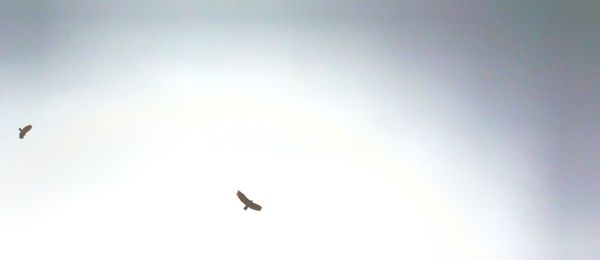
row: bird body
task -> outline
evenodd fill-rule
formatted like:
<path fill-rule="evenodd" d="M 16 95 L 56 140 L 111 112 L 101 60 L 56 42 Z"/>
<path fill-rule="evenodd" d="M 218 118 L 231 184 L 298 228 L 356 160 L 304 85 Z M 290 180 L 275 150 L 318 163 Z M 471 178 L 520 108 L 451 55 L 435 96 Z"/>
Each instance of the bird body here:
<path fill-rule="evenodd" d="M 251 200 L 246 197 L 243 193 L 238 190 L 237 193 L 237 195 L 241 202 L 245 205 L 244 210 L 246 210 L 249 208 L 253 209 L 257 211 L 259 211 L 263 208 L 261 206 L 255 203 Z"/>
<path fill-rule="evenodd" d="M 19 138 L 22 139 L 23 139 L 28 132 L 32 129 L 32 126 L 30 125 L 28 125 L 22 128 L 19 128 L 20 133 L 19 134 Z"/>

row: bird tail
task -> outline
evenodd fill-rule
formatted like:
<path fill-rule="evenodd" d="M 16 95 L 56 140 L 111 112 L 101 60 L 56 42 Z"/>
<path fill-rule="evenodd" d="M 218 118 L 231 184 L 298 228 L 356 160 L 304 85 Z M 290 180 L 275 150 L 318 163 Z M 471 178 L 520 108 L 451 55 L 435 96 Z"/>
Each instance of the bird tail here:
<path fill-rule="evenodd" d="M 19 127 L 19 131 L 22 131 L 21 127 L 20 129 Z"/>
<path fill-rule="evenodd" d="M 247 210 L 248 208 L 248 206 L 246 206 L 245 205 L 244 210 Z"/>

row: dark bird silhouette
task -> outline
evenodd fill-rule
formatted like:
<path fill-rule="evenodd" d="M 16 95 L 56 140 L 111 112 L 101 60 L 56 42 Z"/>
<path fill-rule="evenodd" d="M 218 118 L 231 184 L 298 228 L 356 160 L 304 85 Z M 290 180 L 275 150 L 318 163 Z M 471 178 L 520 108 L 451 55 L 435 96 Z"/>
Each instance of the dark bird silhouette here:
<path fill-rule="evenodd" d="M 28 125 L 23 128 L 19 128 L 20 133 L 19 134 L 19 138 L 22 139 L 23 139 L 28 132 L 32 129 L 32 126 L 30 125 Z"/>
<path fill-rule="evenodd" d="M 261 206 L 255 203 L 251 200 L 246 197 L 243 193 L 238 190 L 237 193 L 237 195 L 241 202 L 245 205 L 244 210 L 246 210 L 249 208 L 253 209 L 257 211 L 259 211 L 263 208 Z"/>

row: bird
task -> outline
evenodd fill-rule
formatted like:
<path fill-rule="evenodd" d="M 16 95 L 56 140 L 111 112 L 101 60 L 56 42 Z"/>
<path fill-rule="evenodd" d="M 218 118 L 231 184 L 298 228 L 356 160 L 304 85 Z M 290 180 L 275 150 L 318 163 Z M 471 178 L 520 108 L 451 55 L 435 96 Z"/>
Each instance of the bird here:
<path fill-rule="evenodd" d="M 261 206 L 255 203 L 251 200 L 246 197 L 242 192 L 238 190 L 237 193 L 237 195 L 241 202 L 245 205 L 244 210 L 246 210 L 249 208 L 253 209 L 257 211 L 259 211 L 263 208 Z"/>
<path fill-rule="evenodd" d="M 22 139 L 23 139 L 28 132 L 32 129 L 32 125 L 28 125 L 22 128 L 19 128 L 20 133 L 19 134 L 19 138 Z"/>

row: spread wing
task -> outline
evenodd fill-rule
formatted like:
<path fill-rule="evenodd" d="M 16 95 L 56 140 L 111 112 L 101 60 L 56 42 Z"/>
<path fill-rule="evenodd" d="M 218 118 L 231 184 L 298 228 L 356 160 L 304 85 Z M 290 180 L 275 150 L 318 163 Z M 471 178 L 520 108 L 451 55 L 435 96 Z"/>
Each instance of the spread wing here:
<path fill-rule="evenodd" d="M 251 205 L 252 203 L 243 193 L 238 190 L 237 195 L 241 202 L 245 204 L 245 205 L 250 207 L 250 203 Z"/>
<path fill-rule="evenodd" d="M 25 126 L 23 129 L 20 129 L 19 138 L 23 139 L 24 137 L 27 133 L 28 132 L 32 129 L 32 126 L 30 125 Z"/>
<path fill-rule="evenodd" d="M 253 202 L 252 201 L 249 205 L 248 203 L 248 207 L 257 211 L 259 211 L 263 208 L 261 206 Z"/>

